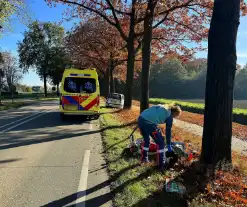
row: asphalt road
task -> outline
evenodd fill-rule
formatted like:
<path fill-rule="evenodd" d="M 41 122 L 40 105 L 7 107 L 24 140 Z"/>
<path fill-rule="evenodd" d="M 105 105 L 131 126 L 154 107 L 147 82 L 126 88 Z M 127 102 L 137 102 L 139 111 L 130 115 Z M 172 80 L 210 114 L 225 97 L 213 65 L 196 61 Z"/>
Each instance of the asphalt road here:
<path fill-rule="evenodd" d="M 0 207 L 9 207 L 16 206 L 20 207 L 37 206 L 84 206 L 90 207 L 105 206 L 111 206 L 111 200 L 112 196 L 109 189 L 105 163 L 102 153 L 102 143 L 99 131 L 99 125 L 98 121 L 88 121 L 74 117 L 63 123 L 59 118 L 57 101 L 37 103 L 17 109 L 3 112 L 0 113 Z"/>

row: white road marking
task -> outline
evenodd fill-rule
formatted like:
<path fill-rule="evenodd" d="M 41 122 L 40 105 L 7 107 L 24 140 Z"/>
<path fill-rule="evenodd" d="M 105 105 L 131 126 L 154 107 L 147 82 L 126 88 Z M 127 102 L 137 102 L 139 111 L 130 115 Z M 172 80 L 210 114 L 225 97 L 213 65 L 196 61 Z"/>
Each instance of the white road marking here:
<path fill-rule="evenodd" d="M 76 203 L 76 207 L 85 207 L 86 195 L 87 184 L 88 174 L 89 162 L 90 154 L 90 150 L 86 150 L 84 155 L 84 159 L 83 161 L 81 173 L 79 185 L 78 190 Z"/>
<path fill-rule="evenodd" d="M 0 129 L 5 127 L 16 123 L 20 121 L 24 120 L 28 118 L 36 115 L 36 114 L 43 113 L 41 112 L 36 112 L 38 113 L 34 113 L 30 115 L 23 118 L 17 120 L 9 123 L 2 126 L 0 126 Z"/>
<path fill-rule="evenodd" d="M 24 121 L 24 122 L 19 123 L 6 129 L 1 131 L 2 133 L 6 132 L 10 130 L 26 123 L 37 118 L 53 111 L 57 109 L 53 109 L 53 110 L 46 111 L 42 113 L 40 113 L 36 116 L 33 117 L 29 119 Z"/>

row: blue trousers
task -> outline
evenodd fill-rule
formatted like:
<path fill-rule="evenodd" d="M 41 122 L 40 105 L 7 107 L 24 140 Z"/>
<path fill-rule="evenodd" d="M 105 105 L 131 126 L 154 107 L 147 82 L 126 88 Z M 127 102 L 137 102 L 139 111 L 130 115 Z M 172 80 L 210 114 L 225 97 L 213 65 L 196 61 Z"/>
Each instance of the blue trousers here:
<path fill-rule="evenodd" d="M 151 136 L 157 145 L 157 163 L 159 167 L 162 167 L 166 160 L 164 148 L 165 146 L 164 139 L 162 135 L 161 130 L 154 124 L 145 119 L 140 116 L 138 119 L 138 126 L 141 132 L 144 139 L 144 146 L 142 150 L 142 154 L 141 159 L 142 162 L 147 162 L 148 160 L 148 154 L 150 142 L 150 136 Z"/>

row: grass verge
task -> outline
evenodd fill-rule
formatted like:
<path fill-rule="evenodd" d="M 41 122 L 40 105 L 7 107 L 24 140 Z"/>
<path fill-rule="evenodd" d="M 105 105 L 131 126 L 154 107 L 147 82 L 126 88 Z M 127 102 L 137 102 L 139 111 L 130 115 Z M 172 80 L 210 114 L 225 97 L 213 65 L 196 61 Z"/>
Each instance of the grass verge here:
<path fill-rule="evenodd" d="M 14 102 L 11 101 L 7 102 L 3 102 L 1 106 L 0 104 L 0 111 L 8 110 L 10 109 L 19 108 L 33 103 L 41 101 L 51 101 L 60 100 L 57 98 L 51 98 L 47 97 L 49 98 L 40 98 L 29 100 L 25 102 L 26 101 L 20 101 L 22 102 L 14 100 Z"/>
<path fill-rule="evenodd" d="M 48 97 L 46 98 L 44 97 L 40 97 L 35 100 L 44 101 L 48 101 L 59 100 L 59 98 L 57 97 Z"/>
<path fill-rule="evenodd" d="M 1 105 L 0 106 L 0 111 L 6 110 L 14 108 L 18 108 L 23 106 L 26 104 L 23 102 L 12 102 L 14 103 L 10 102 L 12 103 L 5 103 Z"/>
<path fill-rule="evenodd" d="M 180 105 L 182 107 L 190 108 L 193 109 L 204 110 L 204 104 L 200 103 L 196 103 L 186 102 L 174 100 L 167 99 L 155 98 L 151 98 L 150 101 L 150 103 L 155 104 L 167 104 L 174 103 Z M 241 114 L 243 115 L 247 115 L 247 109 L 234 108 L 233 110 L 233 114 L 237 114 L 237 115 Z"/>
<path fill-rule="evenodd" d="M 165 206 L 182 207 L 187 205 L 187 201 L 177 195 L 165 193 L 163 189 L 166 178 L 177 177 L 182 172 L 179 166 L 175 169 L 164 173 L 159 172 L 153 165 L 140 165 L 140 157 L 134 157 L 129 154 L 125 150 L 129 143 L 128 135 L 131 133 L 132 127 L 130 127 L 131 123 L 122 122 L 118 115 L 123 112 L 114 113 L 109 109 L 102 109 L 101 126 L 104 129 L 102 133 L 105 152 L 111 184 L 112 191 L 115 196 L 113 201 L 115 206 L 119 207 L 134 206 Z M 202 204 L 196 201 L 192 201 L 190 205 L 199 207 L 206 206 L 216 206 L 206 202 Z"/>
<path fill-rule="evenodd" d="M 246 157 L 242 157 L 234 151 L 233 156 L 234 163 L 239 170 L 226 174 L 219 173 L 216 182 L 208 185 L 205 192 L 201 192 L 193 185 L 195 177 L 197 176 L 196 172 L 191 168 L 190 163 L 180 163 L 172 169 L 163 174 L 156 170 L 152 165 L 147 166 L 139 164 L 139 157 L 134 157 L 126 153 L 126 148 L 129 143 L 128 137 L 133 127 L 130 126 L 136 118 L 137 110 L 119 111 L 114 112 L 110 109 L 102 109 L 101 121 L 101 125 L 104 130 L 102 133 L 106 158 L 108 165 L 108 170 L 110 177 L 112 191 L 114 195 L 114 206 L 171 206 L 178 207 L 182 206 L 199 207 L 230 206 L 245 206 L 247 194 L 242 193 L 246 187 L 244 183 L 245 178 L 242 173 L 246 173 L 247 166 L 242 164 L 246 161 Z M 192 133 L 184 131 L 181 128 L 173 127 L 173 140 L 183 141 L 193 149 L 199 152 L 201 144 L 201 137 L 193 135 Z M 167 179 L 170 179 L 183 182 L 189 192 L 189 196 L 181 197 L 177 194 L 173 193 L 171 194 L 164 192 L 163 187 Z"/>

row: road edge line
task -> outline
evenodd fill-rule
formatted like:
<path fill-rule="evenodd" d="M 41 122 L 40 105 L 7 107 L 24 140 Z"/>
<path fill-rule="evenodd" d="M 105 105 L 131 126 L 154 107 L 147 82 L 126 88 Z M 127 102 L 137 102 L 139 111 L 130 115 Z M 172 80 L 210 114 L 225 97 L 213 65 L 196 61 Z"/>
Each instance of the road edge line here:
<path fill-rule="evenodd" d="M 90 150 L 86 150 L 84 154 L 84 158 L 83 162 L 82 167 L 80 178 L 77 194 L 76 207 L 85 207 L 86 197 L 87 182 L 88 176 L 89 161 L 90 157 Z"/>

